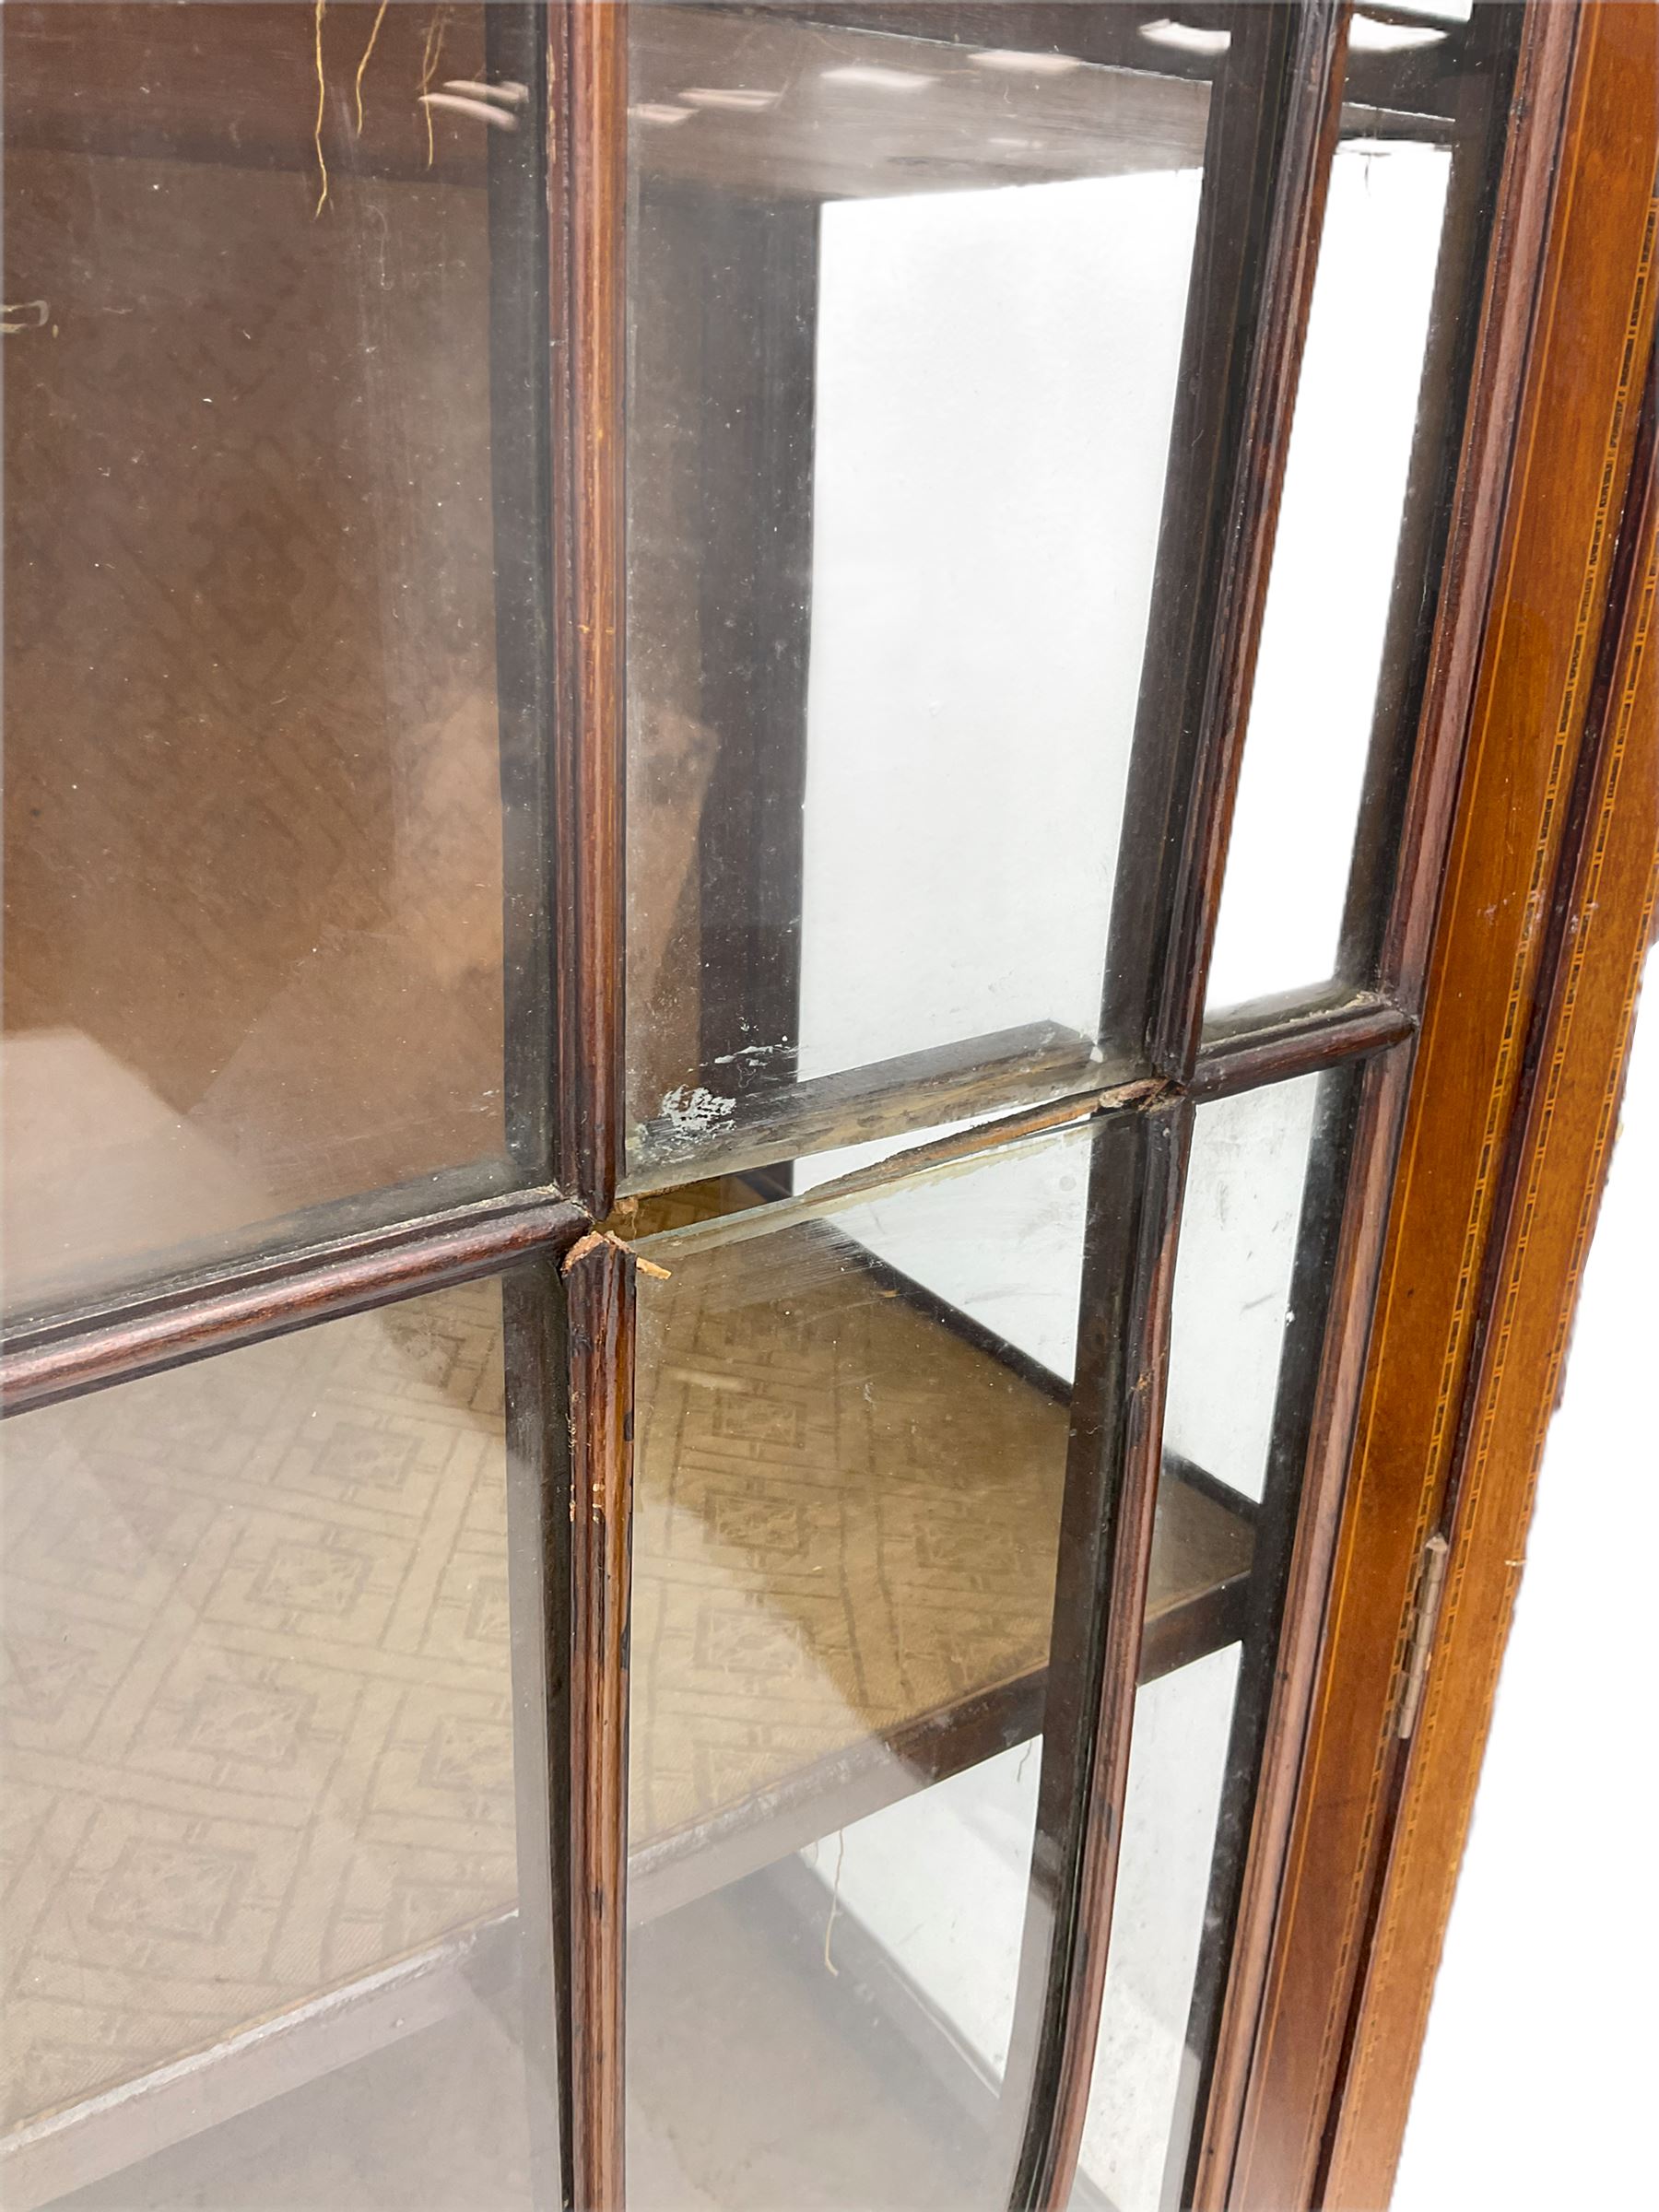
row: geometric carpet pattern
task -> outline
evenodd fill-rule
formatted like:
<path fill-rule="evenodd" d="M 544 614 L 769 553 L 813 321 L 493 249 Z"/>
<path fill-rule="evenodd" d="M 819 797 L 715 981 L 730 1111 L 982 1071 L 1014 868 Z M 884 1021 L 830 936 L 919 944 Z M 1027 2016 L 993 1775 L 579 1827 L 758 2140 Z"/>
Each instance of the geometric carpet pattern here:
<path fill-rule="evenodd" d="M 312 1329 L 6 1423 L 0 1927 L 6 1978 L 6 2125 L 17 2125 L 212 2044 L 509 1908 L 515 1898 L 500 1291 L 483 1282 Z M 636 1845 L 728 1813 L 817 1761 L 1045 1663 L 1066 1424 L 1065 1410 L 1004 1365 L 894 1295 L 828 1228 L 807 1227 L 680 1261 L 671 1283 L 642 1282 L 636 1472 L 630 1822 Z M 1184 1540 L 1154 1561 L 1154 1606 L 1178 1594 L 1175 1581 L 1210 1571 Z"/>

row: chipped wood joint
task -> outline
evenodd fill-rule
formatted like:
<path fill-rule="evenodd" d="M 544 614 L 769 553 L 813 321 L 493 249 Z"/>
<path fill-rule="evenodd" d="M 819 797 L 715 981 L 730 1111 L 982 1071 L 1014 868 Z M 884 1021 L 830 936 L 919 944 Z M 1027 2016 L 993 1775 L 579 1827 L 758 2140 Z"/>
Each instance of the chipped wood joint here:
<path fill-rule="evenodd" d="M 638 1269 L 649 1277 L 662 1280 L 671 1279 L 671 1271 L 641 1256 L 625 1241 L 608 1230 L 595 1227 L 583 1235 L 570 1248 L 560 1265 L 560 1277 L 567 1277 L 580 1262 L 606 1247 L 612 1248 L 632 1260 Z"/>

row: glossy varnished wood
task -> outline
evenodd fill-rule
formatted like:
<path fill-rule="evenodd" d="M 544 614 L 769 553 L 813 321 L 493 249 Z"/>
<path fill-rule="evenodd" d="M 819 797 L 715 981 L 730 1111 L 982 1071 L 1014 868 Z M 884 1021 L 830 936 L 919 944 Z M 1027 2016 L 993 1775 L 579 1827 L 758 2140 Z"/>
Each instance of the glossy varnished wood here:
<path fill-rule="evenodd" d="M 1376 1335 L 1335 1571 L 1334 1595 L 1235 2172 L 1217 2201 L 1265 2209 L 1311 2201 L 1352 2024 L 1351 2003 L 1399 1779 L 1392 1707 L 1418 1564 L 1453 1471 L 1512 1122 L 1524 1104 L 1525 1041 L 1547 980 L 1548 920 L 1594 679 L 1623 487 L 1630 471 L 1641 380 L 1653 336 L 1653 191 L 1659 103 L 1653 11 L 1609 0 L 1582 12 L 1543 7 L 1532 13 L 1524 91 L 1465 480 L 1479 507 L 1459 524 L 1465 579 L 1437 658 L 1441 702 L 1475 669 L 1473 724 L 1438 930 L 1421 900 L 1398 930 L 1401 969 L 1431 948 L 1432 976 L 1383 1265 Z M 1571 69 L 1569 106 L 1535 322 L 1529 268 L 1557 171 L 1559 90 Z M 1453 771 L 1441 760 L 1439 794 L 1419 801 L 1419 823 L 1449 801 Z M 1490 618 L 1480 627 L 1482 547 L 1493 548 Z M 1368 2189 L 1380 2169 L 1371 2156 L 1353 2169 Z M 1541 1408 L 1548 1382 L 1535 1364 L 1529 1384 Z"/>
<path fill-rule="evenodd" d="M 634 1261 L 616 1241 L 596 1232 L 571 1248 L 562 1269 L 568 1312 L 570 1456 L 568 1588 L 568 1667 L 563 1679 L 561 1743 L 566 1761 L 562 1807 L 566 1830 L 554 1841 L 556 1868 L 563 1858 L 562 1938 L 568 1960 L 564 2030 L 568 2096 L 564 2149 L 569 2201 L 583 2212 L 620 2212 L 624 2200 L 623 2016 L 627 1833 L 629 1563 L 633 1441 Z"/>
<path fill-rule="evenodd" d="M 609 1210 L 618 1175 L 623 1107 L 624 759 L 622 552 L 627 54 L 625 9 L 615 0 L 561 0 L 547 10 L 551 312 L 551 468 L 555 690 L 556 895 L 555 929 L 559 1053 L 556 1179 L 600 1217 Z"/>
<path fill-rule="evenodd" d="M 541 1191 L 463 1206 L 354 1235 L 347 1235 L 132 1295 L 131 1299 L 11 1333 L 0 1356 L 0 1412 L 14 1414 L 327 1320 L 499 1271 L 516 1258 L 546 1251 L 557 1256 L 588 1228 L 583 1211 L 558 1192 Z"/>
<path fill-rule="evenodd" d="M 1065 1485 L 1030 1886 L 1004 2090 L 1007 2124 L 1020 2128 L 1010 2196 L 1013 2212 L 1045 2212 L 1066 2204 L 1080 2145 L 1106 1967 L 1156 1505 L 1177 1230 L 1194 1112 L 1189 1100 L 1171 1099 L 1104 1120 L 1095 1138 L 1085 1231 L 1084 1281 Z"/>
<path fill-rule="evenodd" d="M 1329 174 L 1339 123 L 1347 10 L 1335 0 L 1314 0 L 1308 6 L 1248 8 L 1230 18 L 1233 41 L 1213 91 L 1171 453 L 1177 457 L 1165 503 L 1120 849 L 1135 862 L 1121 868 L 1114 895 L 1101 1034 L 1170 1078 L 1189 1078 L 1195 1060 L 1239 751 L 1248 706 Z"/>
<path fill-rule="evenodd" d="M 1416 1032 L 1413 1014 L 1378 994 L 1339 992 L 1324 1003 L 1300 999 L 1287 1005 L 1265 1004 L 1258 1010 L 1248 1006 L 1230 1011 L 1225 1027 L 1206 1030 L 1190 1088 L 1195 1099 L 1229 1096 L 1266 1083 L 1288 1080 L 1404 1042 Z"/>
<path fill-rule="evenodd" d="M 1642 963 L 1651 945 L 1659 873 L 1659 642 L 1653 634 L 1659 572 L 1651 371 L 1646 440 L 1635 461 L 1604 665 L 1570 837 L 1571 853 L 1545 961 L 1549 978 L 1528 1045 L 1524 1111 L 1512 1124 L 1498 1226 L 1488 1251 L 1479 1339 L 1447 1498 L 1437 1519 L 1451 1543 L 1445 1583 L 1355 2018 L 1323 2200 L 1336 2212 L 1388 2200 L 1517 1589 L 1546 1431 L 1555 1406 L 1580 1281 L 1614 1136 Z"/>

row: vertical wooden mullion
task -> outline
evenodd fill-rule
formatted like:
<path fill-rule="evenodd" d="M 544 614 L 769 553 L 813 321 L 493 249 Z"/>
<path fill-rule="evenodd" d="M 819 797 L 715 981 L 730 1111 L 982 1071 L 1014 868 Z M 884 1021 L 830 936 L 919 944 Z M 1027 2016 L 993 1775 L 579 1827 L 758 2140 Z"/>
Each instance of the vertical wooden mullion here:
<path fill-rule="evenodd" d="M 571 2199 L 565 2147 L 571 2140 L 569 2080 L 562 2060 L 569 2044 L 568 1763 L 564 1736 L 569 1666 L 568 1609 L 571 1480 L 565 1310 L 553 1263 L 511 1271 L 501 1277 L 507 1455 L 506 1494 L 520 1980 L 529 2133 L 531 2198 L 535 2212 L 554 2212 Z"/>
<path fill-rule="evenodd" d="M 552 610 L 556 676 L 555 789 L 557 872 L 554 953 L 558 1017 L 555 1178 L 600 1218 L 614 1201 L 623 1112 L 624 801 L 623 634 L 623 441 L 627 160 L 627 10 L 618 0 L 556 0 L 547 11 L 548 200 L 550 209 Z"/>
<path fill-rule="evenodd" d="M 1516 8 L 1488 5 L 1453 33 L 1463 48 L 1454 99 L 1445 206 L 1390 603 L 1342 925 L 1337 976 L 1355 988 L 1407 989 L 1406 1002 L 1415 1011 L 1420 1003 L 1420 979 L 1382 973 L 1382 961 L 1403 845 L 1403 826 L 1414 773 L 1448 548 L 1453 544 L 1455 481 L 1481 328 L 1481 245 L 1489 235 L 1502 171 L 1503 129 L 1515 76 Z"/>
<path fill-rule="evenodd" d="M 555 1115 L 568 1069 L 556 1028 L 554 901 L 563 861 L 556 849 L 557 741 L 571 726 L 557 699 L 551 613 L 556 569 L 549 494 L 553 434 L 548 175 L 548 48 L 544 9 L 529 4 L 485 9 L 485 71 L 489 83 L 524 86 L 524 127 L 487 133 L 489 248 L 489 400 L 497 700 L 500 734 L 503 891 L 503 1087 L 508 1150 L 520 1175 L 539 1182 L 570 1173 Z M 553 1260 L 506 1272 L 501 1286 L 519 1979 L 532 2204 L 550 2212 L 571 2201 L 569 1818 L 570 1427 L 566 1305 Z"/>
<path fill-rule="evenodd" d="M 556 1180 L 599 1218 L 614 1202 L 624 1109 L 624 943 L 623 420 L 626 358 L 627 9 L 617 0 L 554 0 L 546 12 L 549 316 L 555 881 L 553 957 L 557 1040 L 554 1134 Z M 627 1797 L 627 1641 L 633 1387 L 633 1261 L 621 1248 L 595 1233 L 573 1246 L 565 1266 L 569 1484 L 565 1524 L 547 1565 L 548 1636 L 560 1662 L 548 1669 L 549 1775 L 560 2034 L 563 2196 L 582 2212 L 621 2212 L 624 2187 L 623 2002 Z"/>
<path fill-rule="evenodd" d="M 489 248 L 489 403 L 497 703 L 500 737 L 503 892 L 503 1081 L 508 1149 L 518 1173 L 529 1182 L 554 1179 L 553 1102 L 559 1090 L 553 1029 L 553 672 L 547 614 L 554 573 L 548 506 L 550 407 L 548 343 L 547 141 L 542 130 L 487 133 Z M 485 9 L 486 73 L 490 82 L 525 85 L 529 118 L 546 113 L 547 53 L 538 9 L 515 4 Z"/>
<path fill-rule="evenodd" d="M 1084 1280 L 1060 1537 L 1031 1880 L 1004 2102 L 1020 2135 L 1010 2201 L 1015 2212 L 1041 2212 L 1065 2205 L 1082 2135 L 1109 1938 L 1161 1448 L 1163 1393 L 1176 1234 L 1194 1109 L 1178 1098 L 1103 1118 L 1094 1139 L 1087 1216 Z"/>
<path fill-rule="evenodd" d="M 1391 1105 L 1403 1091 L 1404 1060 L 1398 1047 L 1391 1055 L 1322 1077 L 1298 1227 L 1283 1356 L 1278 1378 L 1209 1879 L 1166 2176 L 1165 2206 L 1198 2203 L 1217 2159 L 1216 2132 L 1203 2124 L 1210 2099 L 1224 2006 L 1243 1993 L 1229 1989 L 1235 1959 L 1247 1971 L 1253 1962 L 1239 1940 L 1246 1862 L 1265 1776 L 1265 1746 L 1285 1668 L 1278 1664 L 1293 1570 L 1300 1554 L 1303 1581 L 1320 1588 L 1335 1523 L 1335 1496 L 1351 1430 L 1352 1396 L 1376 1265 L 1376 1175 L 1386 1176 L 1385 1143 Z"/>
<path fill-rule="evenodd" d="M 565 1773 L 554 1783 L 554 1802 L 565 1823 L 560 1905 L 565 1959 L 565 2078 L 568 2112 L 564 2153 L 568 2203 L 584 2212 L 620 2212 L 624 2202 L 624 1999 L 634 1331 L 634 1261 L 611 1239 L 594 1235 L 573 1248 L 563 1271 L 568 1310 L 568 1408 L 571 1444 L 568 1513 L 568 1663 L 554 1730 Z"/>
<path fill-rule="evenodd" d="M 1176 415 L 1171 431 L 1171 481 L 1160 537 L 1112 917 L 1102 1033 L 1107 1042 L 1175 1081 L 1189 1082 L 1195 1064 L 1238 762 L 1248 710 L 1325 196 L 1338 125 L 1348 15 L 1347 0 L 1310 0 L 1302 6 L 1243 7 L 1231 12 L 1232 46 L 1214 86 Z"/>
<path fill-rule="evenodd" d="M 1101 1034 L 1182 1087 L 1194 1072 L 1240 741 L 1247 711 L 1325 194 L 1337 130 L 1348 10 L 1341 0 L 1311 0 L 1310 6 L 1237 10 L 1231 49 L 1214 89 L 1166 500 L 1108 947 Z M 1057 2212 L 1069 2196 L 1087 2109 L 1110 1937 L 1161 1448 L 1162 1410 L 1178 1228 L 1194 1109 L 1180 1094 L 1102 1124 L 1091 1172 L 1072 1430 L 1063 1513 L 1031 1891 L 1005 2097 L 1025 2117 L 1011 2198 L 1014 2212 Z"/>
<path fill-rule="evenodd" d="M 753 201 L 716 189 L 693 201 L 701 369 L 698 452 L 704 533 L 700 576 L 700 718 L 718 741 L 699 832 L 701 1065 L 715 1088 L 736 1095 L 794 1082 L 799 1030 L 812 534 L 819 207 L 813 200 Z"/>

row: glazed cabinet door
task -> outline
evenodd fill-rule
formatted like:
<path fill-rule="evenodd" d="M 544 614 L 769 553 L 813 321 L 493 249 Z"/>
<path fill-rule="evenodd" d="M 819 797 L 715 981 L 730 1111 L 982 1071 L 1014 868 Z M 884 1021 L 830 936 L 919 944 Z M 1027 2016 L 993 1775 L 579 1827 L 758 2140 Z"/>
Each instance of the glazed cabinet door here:
<path fill-rule="evenodd" d="M 1281 1967 L 1277 1920 L 1464 747 L 1578 8 L 920 0 L 100 2 L 6 8 L 6 2203 L 151 2212 L 173 2206 L 1178 2212 L 1234 2199 Z"/>
<path fill-rule="evenodd" d="M 616 1945 L 621 2043 L 593 2114 L 595 2203 L 632 2204 L 1173 2207 L 1211 2188 L 1238 2041 L 1224 2031 L 1262 1962 L 1253 1933 L 1319 1618 L 1416 1024 L 1452 757 L 1430 692 L 1468 406 L 1526 24 L 1519 10 L 906 6 L 633 6 L 609 61 L 612 251 L 622 254 L 624 524 L 614 608 L 626 631 L 625 994 L 613 1065 L 621 1105 L 615 1232 L 637 1256 L 629 1619 L 625 1723 L 627 1937 Z"/>

